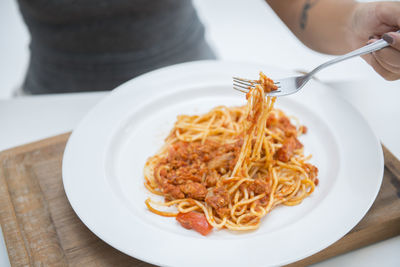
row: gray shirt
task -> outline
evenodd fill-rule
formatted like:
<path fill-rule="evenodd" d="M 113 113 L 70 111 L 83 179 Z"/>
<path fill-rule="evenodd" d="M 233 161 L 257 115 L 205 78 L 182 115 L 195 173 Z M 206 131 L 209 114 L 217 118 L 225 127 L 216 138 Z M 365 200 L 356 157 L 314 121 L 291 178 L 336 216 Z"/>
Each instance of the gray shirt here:
<path fill-rule="evenodd" d="M 26 0 L 18 0 L 21 12 L 31 35 L 30 49 L 31 55 L 26 77 L 23 87 L 25 91 L 35 94 L 46 93 L 109 90 L 130 79 L 145 72 L 161 67 L 177 63 L 194 60 L 216 58 L 205 41 L 204 36 L 204 29 L 190 0 Z"/>

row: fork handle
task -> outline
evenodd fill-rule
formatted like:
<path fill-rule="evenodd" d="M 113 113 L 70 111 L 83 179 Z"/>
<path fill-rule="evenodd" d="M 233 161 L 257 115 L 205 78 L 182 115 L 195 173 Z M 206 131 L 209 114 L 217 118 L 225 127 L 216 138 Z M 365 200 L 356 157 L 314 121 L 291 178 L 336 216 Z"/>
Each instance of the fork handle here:
<path fill-rule="evenodd" d="M 310 78 L 322 69 L 331 65 L 354 57 L 359 56 L 373 52 L 389 46 L 389 43 L 382 39 L 362 47 L 346 54 L 341 56 L 339 56 L 331 60 L 320 65 L 306 75 Z M 400 32 L 400 30 L 396 32 Z"/>

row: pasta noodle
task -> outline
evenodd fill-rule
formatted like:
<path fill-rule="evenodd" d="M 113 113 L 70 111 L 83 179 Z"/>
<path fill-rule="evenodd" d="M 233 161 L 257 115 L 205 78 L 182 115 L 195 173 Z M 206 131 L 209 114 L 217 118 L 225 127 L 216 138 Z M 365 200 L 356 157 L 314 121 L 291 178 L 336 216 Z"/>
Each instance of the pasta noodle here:
<path fill-rule="evenodd" d="M 300 204 L 302 200 L 311 194 L 318 183 L 318 169 L 307 161 L 312 157 L 303 155 L 303 146 L 297 138 L 308 131 L 306 127 L 298 124 L 295 126 L 282 110 L 274 109 L 275 98 L 267 96 L 264 93 L 275 89 L 272 81 L 260 73 L 261 85 L 257 85 L 246 94 L 247 105 L 240 107 L 230 107 L 220 106 L 203 115 L 180 115 L 160 151 L 154 156 L 148 159 L 144 168 L 145 186 L 151 192 L 165 197 L 165 202 L 157 202 L 148 198 L 146 204 L 150 211 L 163 216 L 176 216 L 180 214 L 201 213 L 210 226 L 217 228 L 226 228 L 232 230 L 249 230 L 258 228 L 262 218 L 278 205 L 290 206 Z M 186 228 L 193 228 L 193 222 L 182 217 L 179 221 Z M 156 208 L 176 206 L 177 212 L 165 212 Z"/>

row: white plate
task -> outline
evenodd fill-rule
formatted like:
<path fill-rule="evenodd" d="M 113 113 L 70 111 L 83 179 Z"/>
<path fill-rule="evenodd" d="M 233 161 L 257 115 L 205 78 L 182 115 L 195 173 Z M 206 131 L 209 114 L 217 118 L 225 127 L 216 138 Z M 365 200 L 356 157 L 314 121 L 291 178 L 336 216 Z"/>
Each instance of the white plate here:
<path fill-rule="evenodd" d="M 178 114 L 192 114 L 205 112 L 216 105 L 245 105 L 244 95 L 231 89 L 232 75 L 255 78 L 261 69 L 272 79 L 294 74 L 266 66 L 210 61 L 204 61 L 173 66 L 148 73 L 123 84 L 88 113 L 71 135 L 66 148 L 63 161 L 63 181 L 67 196 L 74 210 L 87 227 L 108 244 L 131 256 L 154 264 L 166 266 L 263 266 L 287 264 L 314 254 L 341 238 L 358 223 L 371 206 L 379 190 L 383 174 L 383 157 L 380 143 L 362 116 L 348 103 L 334 94 L 331 89 L 312 80 L 300 93 L 277 99 L 277 106 L 290 115 L 296 115 L 310 130 L 301 140 L 304 144 L 306 152 L 314 155 L 311 162 L 318 166 L 320 183 L 313 194 L 296 207 L 277 207 L 264 219 L 258 230 L 244 233 L 231 232 L 227 230 L 215 231 L 206 237 L 183 228 L 172 218 L 165 218 L 149 212 L 143 201 L 150 195 L 143 185 L 143 167 L 147 158 L 155 153 L 162 145 Z"/>

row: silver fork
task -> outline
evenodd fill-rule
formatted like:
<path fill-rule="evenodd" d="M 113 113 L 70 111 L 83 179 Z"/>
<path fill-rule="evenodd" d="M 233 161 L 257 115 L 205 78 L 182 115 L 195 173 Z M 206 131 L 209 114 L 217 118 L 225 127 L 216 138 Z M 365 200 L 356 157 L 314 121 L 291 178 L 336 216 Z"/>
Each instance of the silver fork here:
<path fill-rule="evenodd" d="M 289 95 L 295 93 L 301 89 L 317 72 L 329 66 L 334 64 L 348 59 L 354 57 L 359 56 L 373 52 L 381 49 L 390 45 L 385 41 L 386 40 L 381 39 L 379 40 L 353 51 L 341 56 L 335 58 L 327 62 L 320 65 L 307 74 L 300 76 L 289 77 L 277 80 L 275 80 L 275 84 L 278 88 L 278 90 L 272 91 L 265 95 L 272 96 L 282 96 Z M 258 84 L 258 80 L 252 80 L 235 77 L 233 77 L 233 89 L 246 93 L 257 84 Z"/>

